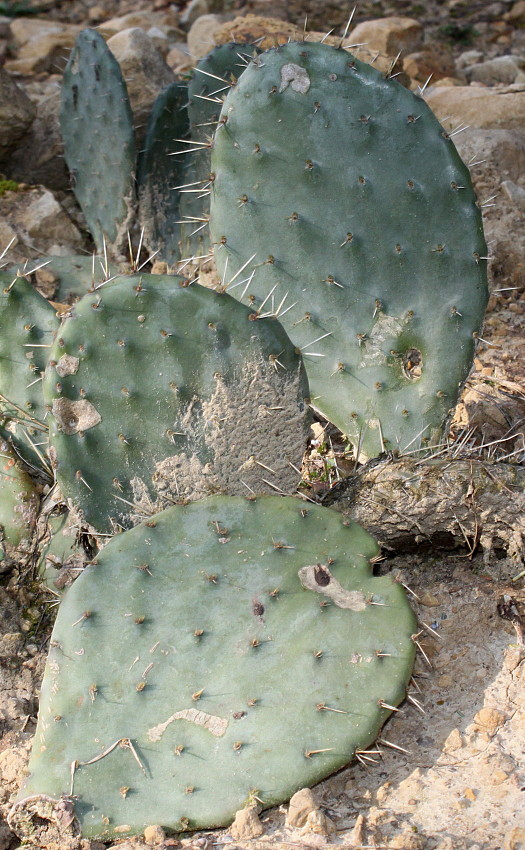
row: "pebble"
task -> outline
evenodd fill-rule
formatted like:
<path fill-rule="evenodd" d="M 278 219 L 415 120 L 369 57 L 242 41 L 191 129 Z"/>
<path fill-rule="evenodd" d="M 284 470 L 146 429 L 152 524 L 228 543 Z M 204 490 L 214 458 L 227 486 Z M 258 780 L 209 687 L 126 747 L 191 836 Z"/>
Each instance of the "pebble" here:
<path fill-rule="evenodd" d="M 505 723 L 506 715 L 502 712 L 493 708 L 483 708 L 478 711 L 474 717 L 474 723 L 484 731 L 493 736 L 501 726 Z"/>
<path fill-rule="evenodd" d="M 308 833 L 313 833 L 326 836 L 332 834 L 336 831 L 336 827 L 333 821 L 323 812 L 319 809 L 315 809 L 308 814 L 306 822 L 301 831 L 303 834 Z"/>
<path fill-rule="evenodd" d="M 166 837 L 166 833 L 162 827 L 158 825 L 150 825 L 145 828 L 144 833 L 144 839 L 147 844 L 152 845 L 159 844 L 163 843 Z"/>
<path fill-rule="evenodd" d="M 237 812 L 233 823 L 229 830 L 232 837 L 235 840 L 251 839 L 256 838 L 264 834 L 264 829 L 258 817 L 258 807 L 253 805 Z"/>
<path fill-rule="evenodd" d="M 317 809 L 319 805 L 316 798 L 310 788 L 303 788 L 296 792 L 290 800 L 286 821 L 286 825 L 290 827 L 303 827 L 306 823 L 309 814 Z"/>

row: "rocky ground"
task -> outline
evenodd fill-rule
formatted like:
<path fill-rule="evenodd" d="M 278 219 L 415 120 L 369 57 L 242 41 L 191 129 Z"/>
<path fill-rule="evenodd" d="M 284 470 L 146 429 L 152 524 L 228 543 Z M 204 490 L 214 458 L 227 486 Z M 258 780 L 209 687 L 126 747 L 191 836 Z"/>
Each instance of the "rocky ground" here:
<path fill-rule="evenodd" d="M 119 848 L 186 846 L 201 850 L 217 846 L 275 850 L 339 847 L 402 848 L 409 850 L 521 850 L 525 847 L 525 721 L 524 574 L 519 552 L 495 551 L 488 560 L 468 538 L 463 549 L 446 552 L 422 545 L 388 557 L 380 569 L 395 571 L 408 586 L 421 623 L 421 648 L 409 700 L 383 730 L 383 742 L 359 761 L 280 810 L 252 814 L 228 831 L 167 838 L 157 830 L 134 842 L 124 838 Z M 523 333 L 525 264 L 525 2 L 466 0 L 415 2 L 367 0 L 356 9 L 345 43 L 358 45 L 358 55 L 398 74 L 402 83 L 424 94 L 468 163 L 483 212 L 489 246 L 491 298 L 475 365 L 456 415 L 453 434 L 472 451 L 482 443 L 492 443 L 483 456 L 523 464 L 525 457 L 525 337 Z M 0 3 L 0 248 L 10 247 L 6 258 L 18 264 L 41 255 L 89 252 L 92 247 L 64 165 L 57 119 L 61 72 L 79 29 L 95 25 L 107 39 L 127 78 L 138 134 L 157 91 L 188 69 L 215 44 L 242 37 L 268 46 L 302 32 L 307 13 L 309 39 L 331 30 L 340 38 L 350 13 L 346 2 L 309 0 L 192 0 L 190 4 L 131 0 L 14 0 Z M 53 600 L 25 573 L 13 570 L 0 575 L 0 850 L 13 850 L 20 845 L 4 819 L 25 770 L 38 708 L 38 694 L 53 615 Z M 322 497 L 345 469 L 345 462 L 319 424 L 306 465 L 310 495 Z M 103 850 L 104 845 L 83 841 L 81 850 Z"/>

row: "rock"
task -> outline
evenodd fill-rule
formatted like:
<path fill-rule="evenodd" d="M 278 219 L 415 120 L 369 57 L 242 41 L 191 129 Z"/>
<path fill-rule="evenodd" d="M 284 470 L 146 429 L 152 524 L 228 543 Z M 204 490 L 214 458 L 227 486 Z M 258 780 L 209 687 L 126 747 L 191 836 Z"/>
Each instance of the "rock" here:
<path fill-rule="evenodd" d="M 180 24 L 185 28 L 191 27 L 195 20 L 199 17 L 209 14 L 210 10 L 208 0 L 191 0 L 182 14 L 180 18 Z"/>
<path fill-rule="evenodd" d="M 501 188 L 507 197 L 514 205 L 523 210 L 525 210 L 525 189 L 512 181 L 508 180 L 501 182 Z"/>
<path fill-rule="evenodd" d="M 465 69 L 465 76 L 469 82 L 480 82 L 489 86 L 501 84 L 509 85 L 515 83 L 525 83 L 525 58 L 510 54 L 504 56 L 500 56 L 490 60 L 472 65 Z"/>
<path fill-rule="evenodd" d="M 482 201 L 497 192 L 495 200 L 497 206 L 484 208 L 483 215 L 486 241 L 490 243 L 490 254 L 495 259 L 489 263 L 489 277 L 497 286 L 516 285 L 515 281 L 508 284 L 506 280 L 514 281 L 518 269 L 523 268 L 523 258 L 525 254 L 525 231 L 520 220 L 516 201 L 509 198 L 509 190 L 496 191 L 501 182 L 510 182 L 517 185 L 525 173 L 525 137 L 522 132 L 501 130 L 469 129 L 454 137 L 455 144 L 464 162 L 480 163 L 470 169 L 477 197 Z"/>
<path fill-rule="evenodd" d="M 426 841 L 425 837 L 415 833 L 409 828 L 407 828 L 390 840 L 387 846 L 393 850 L 421 850 L 425 847 Z"/>
<path fill-rule="evenodd" d="M 34 38 L 62 31 L 63 26 L 59 21 L 48 21 L 43 19 L 32 17 L 24 17 L 22 16 L 13 18 L 10 23 L 10 29 L 11 37 L 14 42 L 15 49 L 25 44 Z"/>
<path fill-rule="evenodd" d="M 525 123 L 525 88 L 521 90 L 485 88 L 470 86 L 459 86 L 453 87 L 433 86 L 425 91 L 425 100 L 435 113 L 446 129 L 452 129 L 462 123 L 474 128 L 487 129 L 513 129 L 522 130 Z"/>
<path fill-rule="evenodd" d="M 161 826 L 157 825 L 150 825 L 145 828 L 144 833 L 144 839 L 147 845 L 151 845 L 162 844 L 166 838 L 166 834 L 164 830 Z"/>
<path fill-rule="evenodd" d="M 170 49 L 170 42 L 165 32 L 158 27 L 153 26 L 146 33 L 148 37 L 161 55 L 165 58 Z"/>
<path fill-rule="evenodd" d="M 525 850 L 525 828 L 517 827 L 510 831 L 505 839 L 504 850 Z"/>
<path fill-rule="evenodd" d="M 402 59 L 403 69 L 410 78 L 423 83 L 427 81 L 430 76 L 433 81 L 448 77 L 453 77 L 455 70 L 455 66 L 453 58 L 449 51 L 435 46 L 414 53 L 410 53 Z"/>
<path fill-rule="evenodd" d="M 479 710 L 474 717 L 474 723 L 482 730 L 492 736 L 497 732 L 500 727 L 504 724 L 507 718 L 505 714 L 497 709 L 485 707 Z"/>
<path fill-rule="evenodd" d="M 175 75 L 151 40 L 142 29 L 135 27 L 120 32 L 109 39 L 107 45 L 121 66 L 122 74 L 126 80 L 129 97 L 134 116 L 134 122 L 139 147 L 145 133 L 147 121 L 152 105 L 158 95 L 160 90 L 175 80 Z"/>
<path fill-rule="evenodd" d="M 0 850 L 7 850 L 11 846 L 15 839 L 15 837 L 7 825 L 3 824 L 0 824 Z"/>
<path fill-rule="evenodd" d="M 36 108 L 22 88 L 18 86 L 8 73 L 0 66 L 0 161 L 26 132 L 35 118 Z"/>
<path fill-rule="evenodd" d="M 264 834 L 264 829 L 258 817 L 258 806 L 251 805 L 237 812 L 233 823 L 229 830 L 230 834 L 234 840 L 243 840 L 256 838 Z"/>
<path fill-rule="evenodd" d="M 307 788 L 303 788 L 295 793 L 290 800 L 288 811 L 286 818 L 286 825 L 290 827 L 303 827 L 306 823 L 309 814 L 313 811 L 318 809 L 319 804 L 311 789 Z"/>
<path fill-rule="evenodd" d="M 16 53 L 16 58 L 7 61 L 5 66 L 9 71 L 24 75 L 30 75 L 38 73 L 54 73 L 61 72 L 64 68 L 79 31 L 81 27 L 61 24 L 58 29 L 50 28 L 39 31 L 32 37 L 21 42 Z"/>
<path fill-rule="evenodd" d="M 302 834 L 308 833 L 312 833 L 327 836 L 335 833 L 336 827 L 333 821 L 323 812 L 319 809 L 315 809 L 309 812 L 305 824 L 301 829 Z"/>
<path fill-rule="evenodd" d="M 347 44 L 364 43 L 369 50 L 382 53 L 392 57 L 396 56 L 401 51 L 407 54 L 417 51 L 423 46 L 423 25 L 416 20 L 410 18 L 393 16 L 368 21 L 358 24 L 350 33 L 347 40 Z"/>
<path fill-rule="evenodd" d="M 30 258 L 43 254 L 50 253 L 55 245 L 65 246 L 70 254 L 80 253 L 84 247 L 83 238 L 52 192 L 41 186 L 14 192 L 9 192 L 0 197 L 0 220 L 13 229 L 16 235 L 16 243 L 10 251 L 10 257 L 15 263 L 26 256 Z"/>
<path fill-rule="evenodd" d="M 480 62 L 483 60 L 483 53 L 478 50 L 470 50 L 464 52 L 457 57 L 455 64 L 458 69 L 462 69 Z"/>
<path fill-rule="evenodd" d="M 7 157 L 2 167 L 14 180 L 35 185 L 41 184 L 54 191 L 63 191 L 69 189 L 69 175 L 63 156 L 63 145 L 59 123 L 60 99 L 57 94 L 55 81 L 52 88 L 47 96 L 42 97 L 36 105 L 36 117 L 23 138 Z"/>
<path fill-rule="evenodd" d="M 100 25 L 99 30 L 104 37 L 107 38 L 129 29 L 136 28 L 140 28 L 146 32 L 153 26 L 158 27 L 168 34 L 167 30 L 178 28 L 179 20 L 178 16 L 174 11 L 158 12 L 145 11 L 139 11 L 131 12 L 122 16 L 116 17 L 105 21 Z"/>
<path fill-rule="evenodd" d="M 192 25 L 188 33 L 187 41 L 189 53 L 194 62 L 208 54 L 213 48 L 215 44 L 215 34 L 223 22 L 223 18 L 215 14 L 206 14 L 198 17 Z"/>
<path fill-rule="evenodd" d="M 359 847 L 364 844 L 365 841 L 364 830 L 366 823 L 364 816 L 361 814 L 359 814 L 353 827 L 351 836 L 349 840 L 349 847 Z"/>
<path fill-rule="evenodd" d="M 188 53 L 186 44 L 178 43 L 171 48 L 165 58 L 168 65 L 175 73 L 179 73 L 192 67 L 193 65 L 191 58 Z"/>
<path fill-rule="evenodd" d="M 427 591 L 425 591 L 420 598 L 420 604 L 427 607 L 436 607 L 442 604 L 438 598 Z"/>
<path fill-rule="evenodd" d="M 512 7 L 504 16 L 504 19 L 510 23 L 515 25 L 518 24 L 525 24 L 525 0 L 518 0 Z"/>

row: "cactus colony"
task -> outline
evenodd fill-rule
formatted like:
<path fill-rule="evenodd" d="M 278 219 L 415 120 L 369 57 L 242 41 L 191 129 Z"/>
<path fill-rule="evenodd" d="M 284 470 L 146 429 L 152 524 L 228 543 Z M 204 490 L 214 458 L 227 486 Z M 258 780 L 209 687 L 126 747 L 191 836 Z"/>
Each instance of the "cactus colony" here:
<path fill-rule="evenodd" d="M 73 514 L 54 516 L 52 501 L 45 510 L 41 571 L 51 586 L 62 588 L 54 568 L 69 565 L 83 574 L 63 595 L 52 639 L 29 775 L 9 818 L 14 830 L 31 840 L 41 816 L 92 838 L 136 833 L 152 822 L 177 830 L 228 824 L 238 808 L 254 799 L 271 806 L 344 765 L 372 742 L 391 711 L 403 700 L 414 657 L 414 618 L 400 585 L 371 573 L 378 547 L 364 530 L 332 511 L 285 495 L 296 488 L 308 423 L 307 402 L 337 425 L 354 445 L 355 457 L 430 445 L 441 435 L 470 366 L 487 296 L 484 236 L 468 173 L 441 127 L 420 99 L 341 49 L 318 44 L 289 44 L 262 54 L 245 46 L 225 45 L 201 62 L 191 82 L 169 86 L 155 103 L 137 166 L 129 104 L 118 66 L 96 32 L 81 32 L 64 77 L 62 127 L 73 186 L 98 248 L 118 258 L 136 206 L 134 180 L 138 173 L 138 214 L 147 247 L 172 266 L 189 250 L 196 262 L 213 250 L 222 281 L 215 292 L 176 275 L 126 274 L 78 283 L 60 266 L 71 305 L 60 327 L 54 309 L 23 277 L 2 274 L 0 376 L 5 493 L 0 510 L 3 558 L 25 551 L 36 522 L 35 491 L 26 469 L 46 480 L 51 468 Z M 119 531 L 90 562 L 71 529 L 90 532 L 99 542 Z M 34 436 L 49 429 L 47 454 Z"/>

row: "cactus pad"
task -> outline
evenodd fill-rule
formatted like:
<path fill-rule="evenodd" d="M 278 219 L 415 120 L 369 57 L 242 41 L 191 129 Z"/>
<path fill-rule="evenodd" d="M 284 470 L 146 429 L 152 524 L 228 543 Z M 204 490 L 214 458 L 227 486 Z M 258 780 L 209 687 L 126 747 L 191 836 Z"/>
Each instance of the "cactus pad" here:
<path fill-rule="evenodd" d="M 18 464 L 16 455 L 6 441 L 0 438 L 0 573 L 4 564 L 14 559 L 19 563 L 30 554 L 31 539 L 35 526 L 39 502 L 39 498 L 33 482 L 26 472 Z"/>
<path fill-rule="evenodd" d="M 207 223 L 210 207 L 209 191 L 212 179 L 211 170 L 211 141 L 219 119 L 223 100 L 227 91 L 243 72 L 250 58 L 261 51 L 257 47 L 245 44 L 229 43 L 214 48 L 209 54 L 198 62 L 188 85 L 188 114 L 191 139 L 197 149 L 187 156 L 178 158 L 187 160 L 184 183 L 180 202 L 181 220 L 188 219 L 188 223 L 181 223 L 182 242 L 181 251 L 183 257 L 203 257 L 209 253 L 210 241 Z"/>
<path fill-rule="evenodd" d="M 176 187 L 184 184 L 185 158 L 180 152 L 188 146 L 176 141 L 187 138 L 189 127 L 187 107 L 188 92 L 186 84 L 175 82 L 165 88 L 154 103 L 149 120 L 143 147 L 139 159 L 137 173 L 140 224 L 144 229 L 144 240 L 150 251 L 156 253 L 156 258 L 173 265 L 180 257 L 179 246 L 180 224 L 180 193 Z"/>
<path fill-rule="evenodd" d="M 70 256 L 54 256 L 44 259 L 26 261 L 21 270 L 26 277 L 34 281 L 34 285 L 48 300 L 65 304 L 72 303 L 90 290 L 118 273 L 119 269 L 115 263 L 107 263 L 103 257 L 95 255 L 74 255 Z M 9 270 L 16 274 L 17 267 Z"/>
<path fill-rule="evenodd" d="M 42 392 L 42 378 L 55 332 L 59 325 L 55 310 L 31 285 L 25 278 L 6 272 L 0 272 L 0 420 L 0 432 L 4 438 L 12 440 L 27 463 L 42 467 L 38 451 L 33 448 L 34 444 L 42 442 L 42 434 L 47 434 L 47 427 L 44 422 L 45 410 Z"/>
<path fill-rule="evenodd" d="M 103 251 L 105 243 L 117 256 L 125 241 L 134 210 L 135 181 L 135 143 L 132 114 L 126 86 L 118 63 L 107 47 L 103 37 L 93 30 L 87 29 L 79 33 L 64 73 L 60 121 L 65 157 L 71 176 L 72 188 L 81 207 L 98 250 Z"/>
<path fill-rule="evenodd" d="M 306 401 L 308 390 L 302 363 L 279 323 L 272 319 L 254 320 L 251 311 L 230 297 L 186 282 L 175 276 L 139 275 L 119 278 L 78 302 L 61 328 L 52 351 L 45 384 L 46 400 L 50 408 L 50 442 L 62 494 L 80 508 L 85 520 L 103 533 L 132 523 L 180 499 L 200 497 L 221 490 L 235 495 L 296 489 L 309 423 Z"/>
<path fill-rule="evenodd" d="M 259 305 L 275 286 L 276 304 L 287 294 L 282 321 L 291 338 L 303 353 L 314 407 L 335 424 L 370 457 L 386 450 L 400 451 L 434 443 L 457 400 L 459 389 L 469 372 L 487 298 L 485 245 L 480 215 L 467 170 L 450 139 L 422 99 L 343 50 L 321 44 L 292 43 L 270 51 L 250 64 L 225 100 L 212 152 L 213 185 L 211 205 L 211 230 L 217 266 L 226 283 L 252 255 L 257 254 L 244 273 L 256 272 L 244 297 Z"/>
<path fill-rule="evenodd" d="M 31 817 L 36 801 L 75 804 L 66 821 L 78 823 L 84 836 L 106 838 L 141 832 L 152 822 L 177 831 L 230 824 L 236 811 L 255 796 L 265 807 L 285 801 L 298 789 L 313 784 L 350 762 L 356 753 L 373 742 L 391 709 L 403 700 L 414 660 L 415 620 L 402 588 L 390 576 L 373 578 L 369 564 L 379 551 L 373 539 L 362 529 L 329 509 L 274 495 L 253 500 L 215 496 L 200 502 L 169 508 L 149 522 L 114 538 L 67 592 L 56 620 L 42 691 L 38 726 L 27 778 L 10 817 L 11 827 L 26 837 L 36 827 Z"/>

